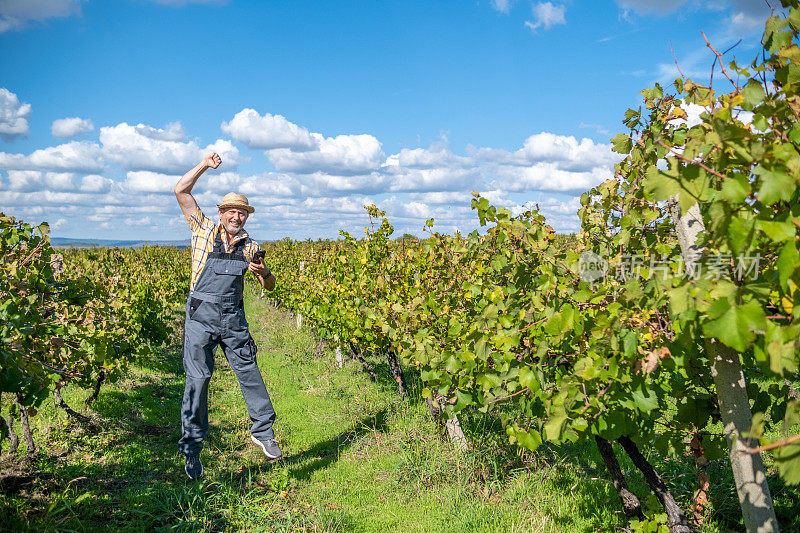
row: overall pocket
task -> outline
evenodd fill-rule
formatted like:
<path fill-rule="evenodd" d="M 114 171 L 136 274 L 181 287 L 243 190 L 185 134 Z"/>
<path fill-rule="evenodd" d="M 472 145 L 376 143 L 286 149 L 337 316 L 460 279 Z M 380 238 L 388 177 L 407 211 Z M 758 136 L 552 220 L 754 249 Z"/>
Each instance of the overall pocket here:
<path fill-rule="evenodd" d="M 247 269 L 247 263 L 242 261 L 228 260 L 216 261 L 214 265 L 214 271 L 217 275 L 232 276 L 242 276 Z"/>
<path fill-rule="evenodd" d="M 203 302 L 203 301 L 197 298 L 192 297 L 190 298 L 189 307 L 189 318 L 192 320 L 197 310 Z"/>
<path fill-rule="evenodd" d="M 256 361 L 257 352 L 258 350 L 253 338 L 250 336 L 247 344 L 250 352 L 251 360 Z"/>

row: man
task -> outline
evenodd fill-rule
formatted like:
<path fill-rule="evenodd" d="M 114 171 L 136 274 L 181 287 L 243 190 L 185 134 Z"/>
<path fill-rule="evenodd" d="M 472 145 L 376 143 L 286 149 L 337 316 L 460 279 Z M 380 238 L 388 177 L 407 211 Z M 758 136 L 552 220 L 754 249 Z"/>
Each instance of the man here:
<path fill-rule="evenodd" d="M 222 346 L 225 356 L 236 374 L 252 421 L 251 438 L 269 459 L 281 458 L 281 451 L 274 439 L 273 425 L 275 420 L 275 413 L 256 361 L 256 346 L 250 334 L 243 307 L 244 273 L 250 270 L 266 290 L 274 290 L 276 279 L 260 258 L 254 258 L 259 248 L 242 227 L 254 209 L 242 194 L 228 193 L 218 206 L 219 225 L 203 214 L 191 193 L 194 184 L 208 168 L 217 169 L 221 163 L 220 157 L 213 153 L 184 175 L 174 187 L 175 196 L 192 231 L 191 244 L 192 271 L 186 315 L 183 358 L 186 380 L 182 406 L 182 435 L 178 447 L 186 457 L 185 472 L 193 480 L 204 474 L 200 454 L 208 428 L 208 385 L 214 369 L 214 355 L 218 344 Z"/>

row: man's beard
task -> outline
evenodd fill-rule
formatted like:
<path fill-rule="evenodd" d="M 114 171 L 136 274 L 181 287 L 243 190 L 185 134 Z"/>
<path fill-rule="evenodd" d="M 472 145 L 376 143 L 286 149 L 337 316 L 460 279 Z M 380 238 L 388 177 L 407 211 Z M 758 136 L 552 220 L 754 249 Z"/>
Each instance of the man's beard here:
<path fill-rule="evenodd" d="M 233 234 L 238 234 L 241 230 L 243 226 L 243 224 L 239 226 L 234 226 L 228 222 L 222 221 L 221 222 L 224 228 L 228 233 Z"/>

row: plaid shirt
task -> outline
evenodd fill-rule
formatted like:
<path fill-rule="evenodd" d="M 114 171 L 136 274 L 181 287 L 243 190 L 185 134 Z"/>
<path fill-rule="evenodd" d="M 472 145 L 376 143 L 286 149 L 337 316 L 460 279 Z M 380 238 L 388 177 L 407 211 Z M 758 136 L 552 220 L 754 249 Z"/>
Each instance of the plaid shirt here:
<path fill-rule="evenodd" d="M 228 244 L 223 225 L 215 223 L 201 212 L 199 207 L 187 220 L 192 231 L 191 242 L 192 271 L 190 285 L 192 291 L 204 268 L 208 255 L 212 250 L 215 237 L 217 233 L 221 233 L 221 237 L 226 252 L 230 252 L 233 244 L 242 239 L 248 239 L 243 250 L 246 260 L 251 261 L 255 253 L 259 249 L 259 245 L 249 237 L 248 233 L 242 228 L 230 244 Z"/>

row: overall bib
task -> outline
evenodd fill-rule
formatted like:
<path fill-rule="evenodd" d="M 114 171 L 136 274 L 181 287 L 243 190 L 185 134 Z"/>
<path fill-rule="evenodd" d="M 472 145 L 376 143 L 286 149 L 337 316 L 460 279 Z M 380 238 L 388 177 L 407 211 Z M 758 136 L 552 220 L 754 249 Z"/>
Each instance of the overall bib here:
<path fill-rule="evenodd" d="M 227 359 L 237 377 L 252 421 L 251 434 L 261 440 L 275 437 L 272 428 L 276 416 L 256 361 L 256 346 L 249 332 L 243 306 L 244 277 L 248 264 L 243 252 L 245 239 L 236 242 L 231 252 L 226 253 L 219 231 L 201 274 L 188 298 L 185 325 L 183 360 L 186 377 L 185 390 L 182 403 L 182 436 L 179 442 L 179 450 L 187 455 L 199 453 L 208 430 L 208 385 L 214 369 L 214 354 L 220 344 Z"/>

